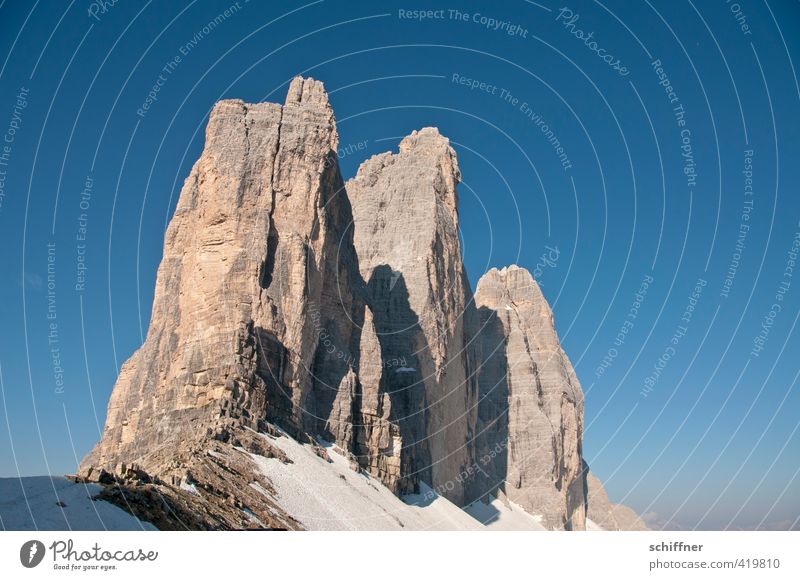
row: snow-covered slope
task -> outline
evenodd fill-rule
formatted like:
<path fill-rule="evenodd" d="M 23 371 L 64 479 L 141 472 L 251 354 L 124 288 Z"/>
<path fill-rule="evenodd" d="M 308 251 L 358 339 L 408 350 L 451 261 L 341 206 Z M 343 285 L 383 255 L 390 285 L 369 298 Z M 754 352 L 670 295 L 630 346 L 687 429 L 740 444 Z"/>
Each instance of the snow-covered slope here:
<path fill-rule="evenodd" d="M 488 529 L 494 531 L 545 531 L 546 529 L 541 522 L 542 517 L 529 514 L 520 506 L 512 502 L 506 502 L 492 497 L 490 502 L 476 501 L 465 508 L 466 512 L 483 524 Z"/>
<path fill-rule="evenodd" d="M 274 493 L 251 484 L 274 500 L 289 514 L 310 530 L 544 530 L 539 517 L 528 514 L 520 506 L 494 498 L 490 503 L 475 502 L 464 510 L 437 494 L 424 483 L 420 484 L 420 493 L 399 498 L 380 482 L 367 474 L 353 470 L 348 459 L 333 444 L 320 442 L 331 461 L 322 458 L 310 445 L 302 444 L 287 435 L 276 437 L 261 435 L 269 440 L 270 444 L 284 452 L 290 463 L 254 454 L 248 454 L 274 487 Z M 67 478 L 42 476 L 0 479 L 0 530 L 155 530 L 154 525 L 142 521 L 110 503 L 93 499 L 102 488 L 95 484 L 77 484 Z M 182 484 L 181 489 L 188 494 L 197 494 L 198 490 L 191 484 Z M 237 452 L 246 453 L 240 446 Z"/>
<path fill-rule="evenodd" d="M 486 525 L 421 483 L 420 494 L 406 496 L 401 500 L 378 481 L 366 474 L 352 470 L 349 461 L 333 445 L 322 443 L 331 459 L 330 463 L 313 452 L 310 447 L 285 436 L 269 439 L 271 444 L 280 448 L 293 463 L 287 464 L 278 460 L 251 455 L 260 468 L 273 484 L 280 506 L 310 530 L 474 530 L 497 529 L 539 530 L 543 529 L 534 516 L 530 516 L 516 506 L 508 507 L 497 501 L 484 510 L 502 514 Z"/>
<path fill-rule="evenodd" d="M 586 530 L 589 531 L 606 531 L 606 529 L 601 526 L 590 519 L 587 518 L 586 525 Z"/>
<path fill-rule="evenodd" d="M 38 476 L 40 477 L 0 478 L 0 527 L 4 530 L 46 530 L 50 531 L 83 530 L 156 530 L 151 524 L 139 520 L 118 507 L 104 501 L 96 501 L 92 499 L 102 488 L 97 484 L 77 484 L 63 477 Z"/>

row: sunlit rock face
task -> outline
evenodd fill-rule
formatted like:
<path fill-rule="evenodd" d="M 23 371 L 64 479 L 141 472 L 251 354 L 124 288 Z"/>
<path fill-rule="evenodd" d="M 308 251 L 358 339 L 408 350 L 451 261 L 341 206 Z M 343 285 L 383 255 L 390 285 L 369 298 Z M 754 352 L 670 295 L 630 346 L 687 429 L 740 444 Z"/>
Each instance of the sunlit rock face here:
<path fill-rule="evenodd" d="M 318 400 L 324 406 L 352 370 L 360 337 L 350 318 L 364 306 L 359 301 L 359 277 L 348 231 L 350 211 L 335 156 L 338 139 L 333 113 L 321 82 L 298 78 L 291 83 L 285 105 L 219 101 L 210 114 L 204 151 L 187 178 L 165 237 L 164 254 L 158 273 L 151 323 L 145 343 L 123 366 L 109 404 L 108 417 L 102 440 L 84 463 L 109 467 L 121 462 L 147 465 L 149 456 L 197 437 L 219 437 L 234 424 L 258 428 L 259 421 L 274 421 L 295 432 L 313 431 L 328 418 L 319 416 Z M 339 356 L 321 354 L 320 332 L 324 329 L 335 338 Z M 341 256 L 338 251 L 343 243 L 351 248 Z"/>
<path fill-rule="evenodd" d="M 281 433 L 313 446 L 321 439 L 334 442 L 356 469 L 368 473 L 398 495 L 430 487 L 459 506 L 490 495 L 507 498 L 536 515 L 550 529 L 584 529 L 586 516 L 585 472 L 582 468 L 583 396 L 574 372 L 558 340 L 550 308 L 529 272 L 515 266 L 487 272 L 472 295 L 462 261 L 458 215 L 459 166 L 452 146 L 434 127 L 417 130 L 400 142 L 398 152 L 372 156 L 345 184 L 337 160 L 338 133 L 332 109 L 322 83 L 297 77 L 291 82 L 285 104 L 219 101 L 210 113 L 204 149 L 185 183 L 166 234 L 148 335 L 142 347 L 124 364 L 112 394 L 103 437 L 81 466 L 81 473 L 147 474 L 162 484 L 200 490 L 209 519 L 203 525 L 235 528 L 243 512 L 288 527 L 300 526 L 283 512 L 266 479 L 239 454 L 246 453 L 281 458 L 279 450 L 258 433 Z"/>
<path fill-rule="evenodd" d="M 482 436 L 478 452 L 493 459 L 495 463 L 494 477 L 503 477 L 499 488 L 513 501 L 531 512 L 543 516 L 546 527 L 553 529 L 585 529 L 585 493 L 582 460 L 583 394 L 571 364 L 560 344 L 554 325 L 552 311 L 530 273 L 525 269 L 511 266 L 502 270 L 492 269 L 481 278 L 477 286 L 475 299 L 481 318 L 481 338 L 484 364 L 480 377 L 481 399 L 487 409 L 481 409 L 478 431 Z"/>

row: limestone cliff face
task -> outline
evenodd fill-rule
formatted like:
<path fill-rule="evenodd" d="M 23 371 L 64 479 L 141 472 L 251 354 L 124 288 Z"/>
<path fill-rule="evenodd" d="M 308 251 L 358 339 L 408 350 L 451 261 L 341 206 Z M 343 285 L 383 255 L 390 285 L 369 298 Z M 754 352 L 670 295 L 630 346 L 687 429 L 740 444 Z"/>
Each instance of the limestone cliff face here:
<path fill-rule="evenodd" d="M 544 518 L 546 526 L 552 529 L 585 529 L 585 496 L 582 458 L 583 394 L 570 362 L 560 345 L 554 326 L 552 312 L 534 279 L 527 270 L 513 266 L 501 270 L 491 269 L 478 283 L 475 298 L 481 317 L 481 341 L 485 363 L 480 376 L 481 408 L 479 414 L 479 453 L 496 458 L 493 475 L 500 481 L 500 489 L 513 501 Z"/>
<path fill-rule="evenodd" d="M 358 274 L 352 252 L 341 260 L 337 255 L 351 216 L 335 156 L 338 139 L 333 114 L 321 83 L 297 78 L 291 84 L 285 105 L 222 101 L 213 108 L 207 127 L 205 149 L 186 181 L 165 238 L 164 256 L 159 269 L 151 323 L 145 343 L 124 365 L 112 394 L 104 436 L 87 462 L 105 466 L 135 462 L 146 465 L 153 452 L 201 436 L 219 436 L 230 422 L 257 427 L 259 421 L 274 420 L 298 431 L 311 430 L 328 418 L 317 415 L 352 368 L 352 345 L 359 343 L 348 320 L 355 303 L 349 285 Z M 319 324 L 335 336 L 339 356 L 329 356 L 320 350 Z M 324 312 L 320 322 L 313 313 Z"/>
<path fill-rule="evenodd" d="M 474 321 L 474 307 L 462 263 L 459 237 L 456 186 L 461 178 L 454 151 L 435 128 L 425 128 L 401 140 L 398 154 L 385 153 L 367 160 L 346 187 L 353 207 L 354 241 L 362 277 L 366 281 L 371 314 L 384 362 L 378 389 L 387 394 L 392 410 L 389 417 L 398 424 L 401 436 L 397 443 L 408 458 L 403 472 L 429 482 L 454 502 L 464 503 L 463 482 L 456 476 L 469 466 L 476 387 L 475 367 L 466 330 Z M 374 420 L 365 408 L 363 418 L 367 423 Z"/>
<path fill-rule="evenodd" d="M 460 506 L 491 494 L 504 494 L 556 529 L 584 529 L 586 505 L 582 451 L 583 398 L 575 374 L 556 337 L 550 308 L 529 273 L 517 267 L 490 271 L 480 281 L 474 299 L 463 266 L 458 231 L 458 162 L 448 140 L 432 127 L 416 131 L 401 141 L 398 152 L 373 156 L 344 184 L 336 156 L 338 137 L 333 112 L 321 82 L 296 77 L 292 82 L 284 105 L 223 100 L 210 112 L 205 148 L 186 181 L 165 239 L 148 336 L 140 349 L 125 363 L 112 393 L 103 438 L 81 465 L 81 472 L 95 478 L 101 469 L 126 478 L 143 473 L 161 484 L 201 490 L 191 501 L 206 513 L 199 527 L 253 527 L 255 520 L 293 529 L 300 525 L 286 514 L 245 453 L 281 458 L 281 451 L 255 432 L 278 434 L 277 427 L 310 446 L 320 438 L 332 441 L 350 457 L 353 468 L 370 473 L 397 494 L 418 491 L 422 481 Z"/>

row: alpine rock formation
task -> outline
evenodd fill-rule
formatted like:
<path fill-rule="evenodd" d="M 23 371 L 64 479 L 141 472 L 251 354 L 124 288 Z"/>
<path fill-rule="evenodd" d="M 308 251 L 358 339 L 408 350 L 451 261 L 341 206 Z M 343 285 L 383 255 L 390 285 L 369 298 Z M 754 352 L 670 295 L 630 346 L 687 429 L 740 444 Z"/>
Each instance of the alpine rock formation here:
<path fill-rule="evenodd" d="M 123 366 L 111 396 L 103 437 L 80 466 L 80 477 L 106 484 L 104 497 L 162 529 L 335 528 L 335 519 L 325 504 L 325 492 L 338 497 L 339 520 L 358 521 L 359 512 L 375 508 L 373 527 L 429 527 L 416 512 L 392 511 L 393 498 L 344 504 L 344 496 L 362 497 L 353 486 L 368 485 L 390 497 L 422 497 L 460 507 L 498 499 L 526 510 L 548 529 L 585 530 L 588 516 L 609 529 L 640 526 L 637 516 L 611 504 L 582 459 L 583 397 L 577 378 L 557 338 L 551 310 L 530 273 L 515 266 L 486 273 L 472 294 L 461 258 L 458 217 L 459 164 L 448 140 L 433 128 L 420 129 L 401 141 L 398 153 L 383 153 L 364 162 L 353 179 L 343 182 L 337 159 L 338 136 L 334 115 L 322 83 L 298 76 L 290 84 L 285 105 L 227 100 L 216 103 L 209 117 L 204 150 L 187 178 L 166 234 L 147 339 Z M 286 485 L 281 473 L 295 481 L 330 478 L 346 487 L 307 492 Z M 327 516 L 314 518 L 303 510 L 316 501 Z"/>
<path fill-rule="evenodd" d="M 369 332 L 376 331 L 380 345 L 381 376 L 365 377 L 362 414 L 373 412 L 371 390 L 376 387 L 391 420 L 398 425 L 401 437 L 397 444 L 404 458 L 404 489 L 414 488 L 416 480 L 426 480 L 458 505 L 466 500 L 462 479 L 456 476 L 469 467 L 474 423 L 477 371 L 469 331 L 474 323 L 474 306 L 462 262 L 459 242 L 456 186 L 461 178 L 454 151 L 436 129 L 426 127 L 401 141 L 398 154 L 384 153 L 367 160 L 345 187 L 353 207 L 354 243 L 368 303 L 366 320 Z"/>
<path fill-rule="evenodd" d="M 486 363 L 480 377 L 481 392 L 488 408 L 484 411 L 481 406 L 479 431 L 487 453 L 499 447 L 505 447 L 497 478 L 504 480 L 503 490 L 508 497 L 531 512 L 543 515 L 548 528 L 584 529 L 586 516 L 585 482 L 582 458 L 583 394 L 570 362 L 561 347 L 555 329 L 551 310 L 534 279 L 527 270 L 511 266 L 502 270 L 492 269 L 481 278 L 477 286 L 476 299 L 481 318 L 481 337 Z"/>

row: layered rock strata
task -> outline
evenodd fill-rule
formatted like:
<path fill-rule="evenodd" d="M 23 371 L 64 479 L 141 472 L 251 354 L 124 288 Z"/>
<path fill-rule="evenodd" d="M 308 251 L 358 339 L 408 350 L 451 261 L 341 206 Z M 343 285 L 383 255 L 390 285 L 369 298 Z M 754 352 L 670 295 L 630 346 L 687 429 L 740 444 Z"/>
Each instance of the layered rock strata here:
<path fill-rule="evenodd" d="M 336 156 L 338 137 L 333 112 L 321 82 L 297 77 L 291 82 L 285 105 L 220 101 L 210 113 L 204 150 L 186 181 L 165 238 L 148 335 L 142 347 L 124 364 L 112 394 L 103 438 L 80 466 L 83 476 L 119 479 L 138 472 L 140 481 L 199 494 L 179 505 L 197 507 L 204 515 L 194 527 L 300 527 L 281 508 L 268 483 L 246 462 L 247 453 L 280 458 L 275 446 L 255 432 L 284 433 L 312 446 L 321 438 L 332 441 L 350 457 L 353 468 L 370 473 L 397 494 L 419 491 L 421 481 L 459 505 L 500 493 L 537 515 L 552 529 L 584 529 L 586 514 L 586 493 L 582 457 L 583 398 L 575 374 L 558 341 L 550 309 L 528 271 L 515 267 L 490 271 L 480 281 L 474 299 L 462 264 L 458 216 L 459 165 L 447 139 L 430 127 L 414 132 L 400 143 L 399 152 L 373 156 L 344 184 Z M 150 496 L 139 494 L 145 512 Z"/>
<path fill-rule="evenodd" d="M 470 331 L 474 323 L 474 305 L 462 263 L 458 227 L 458 203 L 456 187 L 461 178 L 454 150 L 435 128 L 425 128 L 401 140 L 398 154 L 386 153 L 368 159 L 345 187 L 353 207 L 354 237 L 360 272 L 366 283 L 369 309 L 381 352 L 380 381 L 376 384 L 392 409 L 390 419 L 399 425 L 401 437 L 397 444 L 409 458 L 404 472 L 429 482 L 450 500 L 461 505 L 465 499 L 463 479 L 456 476 L 469 467 L 477 378 L 474 352 L 470 342 Z M 367 425 L 376 418 L 370 405 L 362 406 L 362 418 Z M 366 390 L 363 395 L 371 400 L 375 397 Z"/>
<path fill-rule="evenodd" d="M 480 407 L 478 428 L 478 454 L 492 458 L 493 477 L 497 478 L 499 488 L 513 501 L 533 513 L 542 515 L 548 529 L 585 529 L 585 495 L 582 458 L 583 395 L 570 361 L 561 347 L 554 325 L 552 312 L 536 282 L 527 270 L 512 266 L 501 270 L 492 269 L 479 280 L 475 295 L 481 322 L 480 333 L 484 364 L 480 376 Z"/>

